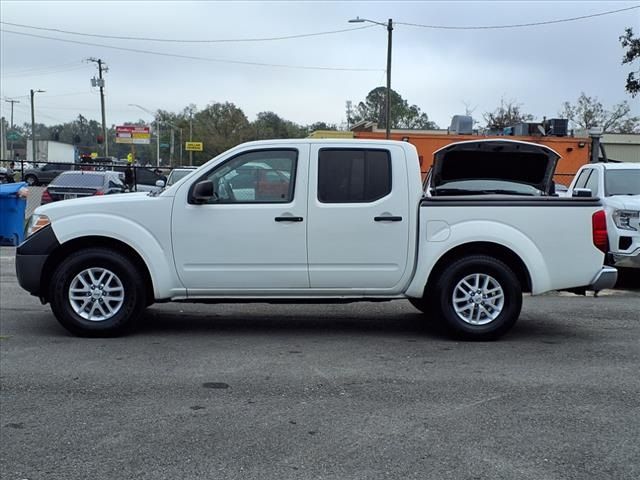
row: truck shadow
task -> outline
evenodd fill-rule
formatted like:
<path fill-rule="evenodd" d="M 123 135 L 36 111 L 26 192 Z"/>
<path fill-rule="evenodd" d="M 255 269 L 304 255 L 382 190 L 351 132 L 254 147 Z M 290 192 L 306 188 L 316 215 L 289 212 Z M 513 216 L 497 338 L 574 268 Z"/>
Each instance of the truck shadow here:
<path fill-rule="evenodd" d="M 405 336 L 415 338 L 430 338 L 434 340 L 460 341 L 451 337 L 438 321 L 419 313 L 400 313 L 392 315 L 363 316 L 345 315 L 338 312 L 321 316 L 313 313 L 293 315 L 289 312 L 275 313 L 251 313 L 237 312 L 221 314 L 213 313 L 186 313 L 168 312 L 157 309 L 147 311 L 135 333 L 139 335 L 153 334 L 203 334 L 230 333 L 239 335 L 286 334 L 307 334 L 311 336 L 320 336 L 338 334 L 365 336 Z M 521 319 L 508 334 L 499 340 L 512 342 L 545 341 L 552 343 L 559 343 L 571 337 L 585 337 L 573 327 L 551 320 Z"/>

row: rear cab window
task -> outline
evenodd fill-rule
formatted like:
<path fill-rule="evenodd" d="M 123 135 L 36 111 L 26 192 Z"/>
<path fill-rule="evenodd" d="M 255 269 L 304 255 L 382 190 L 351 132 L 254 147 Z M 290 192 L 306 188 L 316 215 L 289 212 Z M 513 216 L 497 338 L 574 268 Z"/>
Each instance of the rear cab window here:
<path fill-rule="evenodd" d="M 318 200 L 322 203 L 370 203 L 380 199 L 390 194 L 392 185 L 391 157 L 389 151 L 377 149 L 328 148 L 319 150 L 318 163 Z"/>

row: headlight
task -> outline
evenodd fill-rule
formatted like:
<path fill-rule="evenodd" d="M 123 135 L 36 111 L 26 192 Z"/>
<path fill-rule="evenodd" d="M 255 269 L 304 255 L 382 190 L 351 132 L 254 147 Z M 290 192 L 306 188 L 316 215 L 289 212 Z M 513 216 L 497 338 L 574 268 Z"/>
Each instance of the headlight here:
<path fill-rule="evenodd" d="M 616 226 L 621 229 L 628 230 L 632 230 L 636 232 L 637 228 L 631 225 L 631 219 L 638 219 L 640 215 L 640 211 L 626 210 L 614 210 L 612 217 Z"/>
<path fill-rule="evenodd" d="M 26 238 L 43 228 L 50 224 L 50 219 L 45 215 L 39 215 L 35 214 L 30 217 L 27 227 Z"/>

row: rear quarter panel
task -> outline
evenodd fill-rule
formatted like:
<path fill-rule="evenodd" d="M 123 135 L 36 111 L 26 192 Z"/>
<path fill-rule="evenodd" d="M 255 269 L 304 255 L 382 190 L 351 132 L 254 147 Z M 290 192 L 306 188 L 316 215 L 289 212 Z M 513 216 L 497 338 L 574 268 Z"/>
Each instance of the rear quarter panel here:
<path fill-rule="evenodd" d="M 451 201 L 435 200 L 424 201 L 420 211 L 419 242 L 418 262 L 415 279 L 406 294 L 413 296 L 417 293 L 421 295 L 429 274 L 440 258 L 453 248 L 472 242 L 489 242 L 509 248 L 523 260 L 531 278 L 533 295 L 548 291 L 589 285 L 603 265 L 604 254 L 593 245 L 591 217 L 594 212 L 602 208 L 597 201 L 577 201 L 569 198 L 524 202 L 519 205 L 510 205 L 508 200 L 492 203 L 478 198 L 466 201 L 459 199 Z"/>

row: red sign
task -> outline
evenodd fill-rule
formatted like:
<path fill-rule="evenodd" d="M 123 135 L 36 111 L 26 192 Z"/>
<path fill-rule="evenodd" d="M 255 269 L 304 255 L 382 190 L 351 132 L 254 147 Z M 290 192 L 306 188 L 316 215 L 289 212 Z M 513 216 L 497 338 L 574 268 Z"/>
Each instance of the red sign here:
<path fill-rule="evenodd" d="M 116 143 L 133 144 L 150 144 L 150 139 L 151 135 L 150 131 L 150 127 L 144 126 L 116 126 Z"/>

